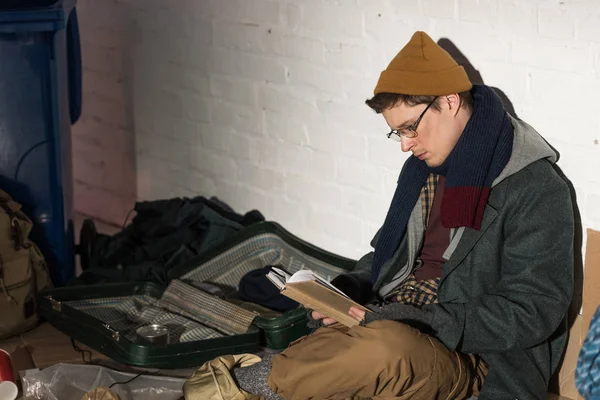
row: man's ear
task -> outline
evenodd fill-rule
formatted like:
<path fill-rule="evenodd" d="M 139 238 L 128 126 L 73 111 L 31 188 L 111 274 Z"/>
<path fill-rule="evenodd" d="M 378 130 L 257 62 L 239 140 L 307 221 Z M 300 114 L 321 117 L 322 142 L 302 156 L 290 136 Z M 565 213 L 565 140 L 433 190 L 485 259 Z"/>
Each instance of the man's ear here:
<path fill-rule="evenodd" d="M 461 100 L 459 95 L 457 94 L 459 93 L 453 93 L 455 94 L 451 94 L 443 96 L 443 102 L 446 107 L 455 115 L 457 114 L 460 107 Z"/>

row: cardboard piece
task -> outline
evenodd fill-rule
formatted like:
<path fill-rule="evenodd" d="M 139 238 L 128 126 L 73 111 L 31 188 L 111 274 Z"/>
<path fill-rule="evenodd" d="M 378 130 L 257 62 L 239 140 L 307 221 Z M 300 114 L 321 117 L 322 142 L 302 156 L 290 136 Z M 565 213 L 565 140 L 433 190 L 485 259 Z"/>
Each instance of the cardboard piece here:
<path fill-rule="evenodd" d="M 585 262 L 583 286 L 582 313 L 576 317 L 570 331 L 570 336 L 562 366 L 558 372 L 559 388 L 559 394 L 565 398 L 576 400 L 583 400 L 576 389 L 575 382 L 575 374 L 579 353 L 589 329 L 590 322 L 593 315 L 600 304 L 600 232 L 588 228 Z M 577 305 L 577 298 L 575 302 Z"/>

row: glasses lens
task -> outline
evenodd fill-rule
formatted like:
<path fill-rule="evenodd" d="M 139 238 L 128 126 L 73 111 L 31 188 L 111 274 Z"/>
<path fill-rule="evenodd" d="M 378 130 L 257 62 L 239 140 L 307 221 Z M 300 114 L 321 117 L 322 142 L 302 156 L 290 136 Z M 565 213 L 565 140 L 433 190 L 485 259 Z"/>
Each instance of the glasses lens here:
<path fill-rule="evenodd" d="M 400 136 L 398 135 L 400 134 L 393 133 L 389 136 L 387 136 L 391 139 L 395 141 L 400 142 L 401 140 Z"/>

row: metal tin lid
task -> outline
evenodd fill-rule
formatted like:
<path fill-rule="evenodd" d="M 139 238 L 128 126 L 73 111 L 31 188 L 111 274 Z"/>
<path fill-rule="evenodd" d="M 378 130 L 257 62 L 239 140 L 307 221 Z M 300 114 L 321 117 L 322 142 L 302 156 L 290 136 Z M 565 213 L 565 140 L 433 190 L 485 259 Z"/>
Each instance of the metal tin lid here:
<path fill-rule="evenodd" d="M 153 325 L 148 325 L 140 327 L 136 331 L 137 334 L 143 337 L 151 339 L 152 338 L 162 337 L 163 336 L 168 335 L 168 330 L 165 326 L 157 324 L 151 324 Z"/>

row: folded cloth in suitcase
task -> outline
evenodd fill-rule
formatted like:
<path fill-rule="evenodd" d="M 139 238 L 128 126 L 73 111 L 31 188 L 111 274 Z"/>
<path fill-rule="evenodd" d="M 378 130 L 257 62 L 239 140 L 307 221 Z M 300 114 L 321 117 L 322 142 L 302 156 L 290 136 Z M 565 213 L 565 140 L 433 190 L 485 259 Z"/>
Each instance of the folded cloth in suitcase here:
<path fill-rule="evenodd" d="M 206 293 L 179 280 L 173 280 L 164 293 L 159 303 L 162 308 L 196 321 L 213 328 L 228 335 L 232 335 L 241 334 L 247 332 L 254 319 L 258 314 L 250 311 L 212 295 Z"/>

